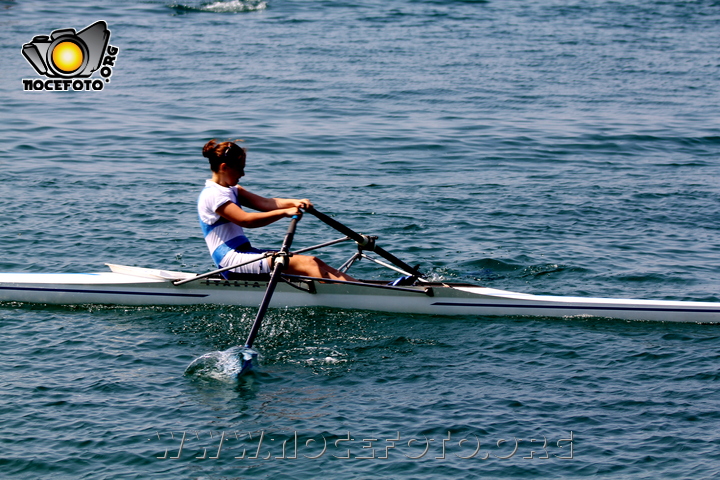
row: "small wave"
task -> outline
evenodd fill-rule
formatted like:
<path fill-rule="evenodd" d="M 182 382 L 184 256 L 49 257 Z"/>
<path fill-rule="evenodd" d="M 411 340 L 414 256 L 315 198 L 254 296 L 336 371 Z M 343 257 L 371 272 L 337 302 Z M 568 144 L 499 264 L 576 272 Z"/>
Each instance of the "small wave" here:
<path fill-rule="evenodd" d="M 330 365 L 338 364 L 344 362 L 345 360 L 334 357 L 327 356 L 329 357 L 319 358 L 312 357 L 304 361 L 308 364 L 313 365 L 319 364 Z"/>
<path fill-rule="evenodd" d="M 236 380 L 242 369 L 242 366 L 245 361 L 250 361 L 254 364 L 257 359 L 259 352 L 245 347 L 235 346 L 223 351 L 216 351 L 204 354 L 191 362 L 185 370 L 184 374 L 191 377 L 224 381 L 229 381 Z"/>
<path fill-rule="evenodd" d="M 178 13 L 197 12 L 230 13 L 236 13 L 265 10 L 267 7 L 267 2 L 260 0 L 233 0 L 231 1 L 220 1 L 208 3 L 202 3 L 198 5 L 178 4 L 170 4 L 169 7 L 175 9 Z"/>
<path fill-rule="evenodd" d="M 485 281 L 489 281 L 500 280 L 508 278 L 533 278 L 545 275 L 559 273 L 586 273 L 589 271 L 583 268 L 561 264 L 548 263 L 523 265 L 522 259 L 516 262 L 486 258 L 464 262 L 462 265 L 462 272 L 458 275 L 474 277 L 476 280 Z"/>
<path fill-rule="evenodd" d="M 536 265 L 531 265 L 524 268 L 520 274 L 520 277 L 536 277 L 553 273 L 561 272 L 567 269 L 568 267 L 564 265 L 554 264 L 540 264 Z"/>

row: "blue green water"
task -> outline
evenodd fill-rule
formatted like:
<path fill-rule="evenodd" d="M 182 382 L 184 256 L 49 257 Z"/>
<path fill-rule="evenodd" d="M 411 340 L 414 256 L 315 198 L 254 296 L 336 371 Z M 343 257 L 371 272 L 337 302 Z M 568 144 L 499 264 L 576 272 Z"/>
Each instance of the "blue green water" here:
<path fill-rule="evenodd" d="M 720 83 L 720 4 L 715 1 L 433 1 L 429 0 L 185 2 L 140 1 L 76 3 L 0 0 L 0 271 L 102 272 L 105 262 L 199 272 L 213 268 L 197 223 L 194 201 L 209 171 L 200 149 L 209 138 L 243 138 L 250 152 L 245 187 L 264 196 L 310 197 L 318 208 L 363 233 L 380 235 L 379 245 L 439 278 L 531 293 L 720 301 Z M 709 325 L 617 321 L 597 318 L 437 317 L 319 309 L 271 310 L 255 345 L 262 355 L 261 369 L 246 378 L 182 374 L 193 359 L 243 344 L 256 307 L 129 308 L 101 306 L 57 307 L 5 303 L 0 308 L 0 478 L 110 479 L 335 478 L 716 478 L 720 473 L 720 330 Z M 22 44 L 60 28 L 82 28 L 104 19 L 119 50 L 110 81 L 98 92 L 25 92 L 22 79 L 39 77 L 21 54 Z M 310 217 L 299 224 L 295 245 L 300 248 L 339 236 Z M 287 223 L 249 232 L 256 246 L 278 247 Z M 334 246 L 321 256 L 331 264 L 340 265 L 352 252 Z M 362 262 L 354 272 L 363 277 L 382 278 L 385 274 Z"/>

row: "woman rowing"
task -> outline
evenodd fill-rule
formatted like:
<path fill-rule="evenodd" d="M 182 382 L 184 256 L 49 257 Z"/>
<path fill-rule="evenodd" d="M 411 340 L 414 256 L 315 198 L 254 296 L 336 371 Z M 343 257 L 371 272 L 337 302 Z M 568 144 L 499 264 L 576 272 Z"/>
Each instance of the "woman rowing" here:
<path fill-rule="evenodd" d="M 219 142 L 212 140 L 203 147 L 203 156 L 209 159 L 212 176 L 206 183 L 198 199 L 198 210 L 201 227 L 213 260 L 221 268 L 253 260 L 257 260 L 229 271 L 250 274 L 270 273 L 272 259 L 264 257 L 265 251 L 253 248 L 244 233 L 243 228 L 256 228 L 265 226 L 284 218 L 302 214 L 299 208 L 310 208 L 313 204 L 307 199 L 266 198 L 252 193 L 237 184 L 243 175 L 246 162 L 246 150 L 233 142 Z M 314 256 L 294 255 L 289 258 L 289 265 L 286 272 L 292 274 L 320 278 L 354 281 L 353 278 L 329 266 Z M 257 212 L 246 212 L 242 206 L 257 210 Z"/>

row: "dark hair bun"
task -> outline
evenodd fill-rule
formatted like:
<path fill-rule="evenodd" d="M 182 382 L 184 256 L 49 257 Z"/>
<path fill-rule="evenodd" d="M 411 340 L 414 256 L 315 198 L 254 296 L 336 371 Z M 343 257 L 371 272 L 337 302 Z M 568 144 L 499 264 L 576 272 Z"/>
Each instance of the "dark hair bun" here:
<path fill-rule="evenodd" d="M 216 155 L 214 151 L 217 145 L 215 139 L 213 139 L 208 142 L 207 142 L 203 148 L 203 156 L 207 158 L 211 158 Z"/>
<path fill-rule="evenodd" d="M 233 166 L 244 166 L 246 159 L 246 153 L 245 149 L 240 147 L 232 141 L 228 141 L 217 143 L 215 139 L 212 139 L 203 146 L 203 156 L 209 159 L 211 170 L 215 172 L 219 171 L 219 167 L 223 163 Z"/>

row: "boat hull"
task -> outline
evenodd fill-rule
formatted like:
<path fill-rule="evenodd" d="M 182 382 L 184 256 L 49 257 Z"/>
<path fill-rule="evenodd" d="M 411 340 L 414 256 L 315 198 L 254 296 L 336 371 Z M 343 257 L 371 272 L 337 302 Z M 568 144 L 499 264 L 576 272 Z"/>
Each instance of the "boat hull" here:
<path fill-rule="evenodd" d="M 566 317 L 573 316 L 590 316 L 636 320 L 708 323 L 720 323 L 720 303 L 543 296 L 524 294 L 463 284 L 425 284 L 415 287 L 390 287 L 376 282 L 340 283 L 324 283 L 309 279 L 296 278 L 278 284 L 270 307 L 324 307 L 418 314 L 447 315 Z M 0 273 L 0 301 L 66 305 L 90 304 L 129 305 L 228 305 L 257 306 L 261 301 L 268 282 L 260 280 L 229 280 L 211 278 L 175 285 L 172 281 L 195 276 L 187 273 L 114 266 L 115 271 L 83 274 L 50 274 Z"/>

